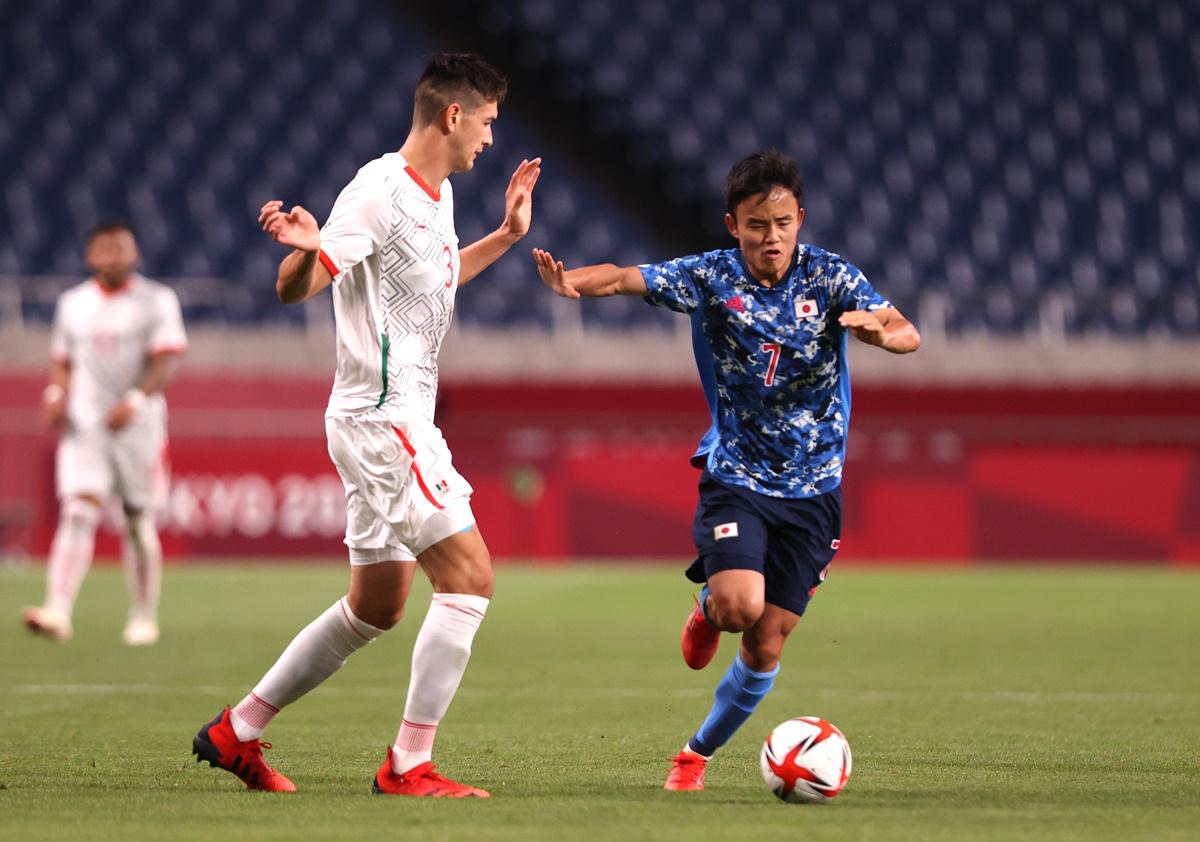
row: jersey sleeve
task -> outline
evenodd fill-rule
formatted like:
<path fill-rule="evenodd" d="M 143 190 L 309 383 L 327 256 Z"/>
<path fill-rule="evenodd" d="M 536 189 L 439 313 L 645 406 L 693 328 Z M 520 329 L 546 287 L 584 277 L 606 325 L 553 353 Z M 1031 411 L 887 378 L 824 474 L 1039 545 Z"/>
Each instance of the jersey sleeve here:
<path fill-rule="evenodd" d="M 149 340 L 149 354 L 170 353 L 181 353 L 187 349 L 187 339 L 179 300 L 174 291 L 168 288 L 163 288 L 156 302 L 156 317 Z"/>
<path fill-rule="evenodd" d="M 50 339 L 50 358 L 57 363 L 70 363 L 72 351 L 65 309 L 64 296 L 60 296 L 56 303 L 52 329 Z"/>
<path fill-rule="evenodd" d="M 336 282 L 343 273 L 379 249 L 384 242 L 389 228 L 392 203 L 384 181 L 366 177 L 361 172 L 340 193 L 322 229 L 319 258 Z"/>
<path fill-rule="evenodd" d="M 835 258 L 829 268 L 829 276 L 831 280 L 831 292 L 834 305 L 841 311 L 865 310 L 870 311 L 888 308 L 894 306 L 876 291 L 861 271 L 854 265 L 840 258 Z"/>
<path fill-rule="evenodd" d="M 677 312 L 691 313 L 699 308 L 703 295 L 703 279 L 706 275 L 708 254 L 701 254 L 678 258 L 661 263 L 640 265 L 639 267 L 647 287 L 646 301 L 651 304 L 666 307 Z"/>

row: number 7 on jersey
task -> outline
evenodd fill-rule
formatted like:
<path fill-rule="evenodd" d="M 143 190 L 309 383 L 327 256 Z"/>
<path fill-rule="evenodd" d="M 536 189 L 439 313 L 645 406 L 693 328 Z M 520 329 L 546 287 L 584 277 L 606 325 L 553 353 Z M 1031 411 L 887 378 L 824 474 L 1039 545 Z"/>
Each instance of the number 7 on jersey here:
<path fill-rule="evenodd" d="M 781 343 L 763 343 L 760 349 L 764 352 L 770 354 L 770 359 L 768 364 L 768 368 L 763 377 L 765 386 L 772 386 L 781 352 Z"/>

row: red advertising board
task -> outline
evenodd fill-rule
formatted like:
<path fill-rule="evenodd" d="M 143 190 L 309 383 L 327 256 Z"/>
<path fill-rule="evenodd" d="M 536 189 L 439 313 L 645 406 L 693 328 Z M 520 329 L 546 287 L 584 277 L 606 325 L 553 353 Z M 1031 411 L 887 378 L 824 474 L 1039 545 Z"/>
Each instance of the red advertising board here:
<path fill-rule="evenodd" d="M 1200 392 L 1109 392 L 1089 390 L 862 389 L 858 390 L 844 485 L 845 517 L 839 563 L 857 560 L 954 563 L 975 560 L 1200 562 Z M 698 473 L 687 462 L 708 417 L 697 389 L 677 386 L 448 385 L 438 415 L 458 467 L 475 486 L 474 509 L 494 557 L 523 559 L 644 558 L 685 559 L 691 552 L 690 531 Z M 343 559 L 344 499 L 342 485 L 326 454 L 321 417 L 327 383 L 324 379 L 279 382 L 188 375 L 171 388 L 171 488 L 161 515 L 164 546 L 176 558 L 310 557 Z M 53 438 L 33 426 L 40 379 L 31 377 L 2 382 L 8 424 L 0 441 L 0 551 L 44 555 L 54 530 Z M 118 549 L 111 525 L 98 550 L 110 555 Z"/>

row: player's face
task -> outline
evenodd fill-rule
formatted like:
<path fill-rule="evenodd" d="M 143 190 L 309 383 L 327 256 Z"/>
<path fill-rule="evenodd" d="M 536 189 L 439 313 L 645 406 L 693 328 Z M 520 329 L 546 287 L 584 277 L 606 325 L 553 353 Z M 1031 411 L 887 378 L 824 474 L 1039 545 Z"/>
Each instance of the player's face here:
<path fill-rule="evenodd" d="M 766 193 L 748 197 L 737 206 L 733 215 L 727 214 L 725 218 L 727 229 L 737 241 L 749 268 L 755 279 L 773 284 L 781 280 L 786 272 L 796 248 L 798 233 L 804 218 L 804 209 L 800 207 L 795 196 L 790 190 L 774 185 Z"/>
<path fill-rule="evenodd" d="M 468 171 L 473 167 L 476 157 L 493 144 L 492 125 L 498 117 L 498 107 L 496 102 L 485 102 L 470 110 L 463 109 L 458 113 L 456 126 L 451 138 L 455 152 L 454 171 L 459 172 Z"/>
<path fill-rule="evenodd" d="M 121 286 L 138 262 L 139 252 L 135 238 L 129 231 L 119 230 L 97 234 L 92 238 L 85 252 L 85 260 L 88 267 L 105 286 L 112 287 Z"/>

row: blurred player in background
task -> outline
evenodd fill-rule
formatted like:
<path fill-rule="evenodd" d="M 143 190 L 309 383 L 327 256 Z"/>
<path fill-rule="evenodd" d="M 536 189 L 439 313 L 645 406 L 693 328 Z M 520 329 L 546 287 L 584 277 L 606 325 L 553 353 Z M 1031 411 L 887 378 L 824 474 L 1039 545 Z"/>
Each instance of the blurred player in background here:
<path fill-rule="evenodd" d="M 49 558 L 46 595 L 43 606 L 26 608 L 21 619 L 31 631 L 62 642 L 73 636 L 72 615 L 79 589 L 92 561 L 95 536 L 105 502 L 115 494 L 124 510 L 123 558 L 129 588 L 130 609 L 122 640 L 128 645 L 150 645 L 159 639 L 158 617 L 162 556 L 154 515 L 166 485 L 166 405 L 163 392 L 187 343 L 178 299 L 172 289 L 133 272 L 140 255 L 133 230 L 124 222 L 99 224 L 89 235 L 84 258 L 94 277 L 63 292 L 57 303 L 51 342 L 52 378 L 43 395 L 44 420 L 63 431 L 56 455 L 56 482 L 61 511 Z"/>
<path fill-rule="evenodd" d="M 348 657 L 399 622 L 417 563 L 431 580 L 435 594 L 414 645 L 410 683 L 400 731 L 373 783 L 375 793 L 423 796 L 488 797 L 488 792 L 441 777 L 431 762 L 434 735 L 458 688 L 494 588 L 490 556 L 470 509 L 471 486 L 455 469 L 447 446 L 434 422 L 438 352 L 451 318 L 457 286 L 469 282 L 527 233 L 531 221 L 532 191 L 540 173 L 540 158 L 520 163 L 506 191 L 504 220 L 496 231 L 459 252 L 453 218 L 453 195 L 448 175 L 472 169 L 475 158 L 492 143 L 492 126 L 507 88 L 506 80 L 477 56 L 434 55 L 415 89 L 413 127 L 402 148 L 366 164 L 339 196 L 322 229 L 302 206 L 285 211 L 280 200 L 265 204 L 259 222 L 275 241 L 295 249 L 281 264 L 276 290 L 285 303 L 305 301 L 332 284 L 337 340 L 337 371 L 325 419 L 329 451 L 346 487 L 350 581 L 348 593 L 301 632 L 244 700 L 203 727 L 193 742 L 197 757 L 239 775 L 252 790 L 294 791 L 294 784 L 264 762 L 259 737 L 277 712 L 326 680 Z"/>
<path fill-rule="evenodd" d="M 596 265 L 568 271 L 546 251 L 533 250 L 541 278 L 558 294 L 569 298 L 621 294 L 645 296 L 648 302 L 692 315 L 695 354 L 714 422 L 692 461 L 704 467 L 693 531 L 698 557 L 687 570 L 688 579 L 705 585 L 682 633 L 683 656 L 690 668 L 703 669 L 715 656 L 722 631 L 742 633 L 740 650 L 718 685 L 709 715 L 674 759 L 666 790 L 703 790 L 706 763 L 746 720 L 774 683 L 783 646 L 827 571 L 838 546 L 841 520 L 841 477 L 850 413 L 850 386 L 846 355 L 846 334 L 895 354 L 916 351 L 921 341 L 915 327 L 875 291 L 858 269 L 835 254 L 796 241 L 804 217 L 802 178 L 795 162 L 777 152 L 757 153 L 736 164 L 725 181 L 726 227 L 739 246 L 639 267 Z"/>

